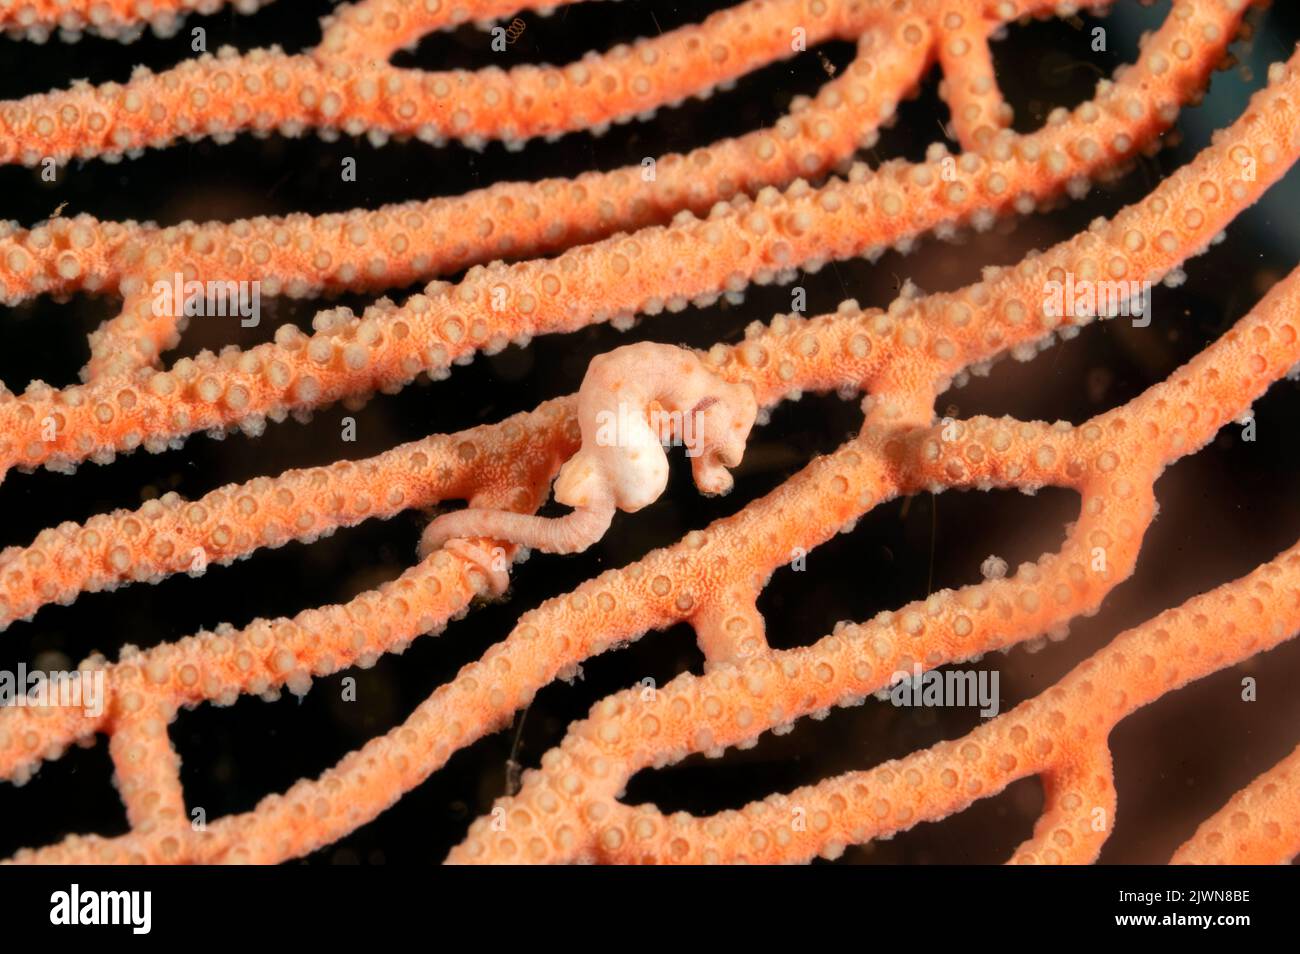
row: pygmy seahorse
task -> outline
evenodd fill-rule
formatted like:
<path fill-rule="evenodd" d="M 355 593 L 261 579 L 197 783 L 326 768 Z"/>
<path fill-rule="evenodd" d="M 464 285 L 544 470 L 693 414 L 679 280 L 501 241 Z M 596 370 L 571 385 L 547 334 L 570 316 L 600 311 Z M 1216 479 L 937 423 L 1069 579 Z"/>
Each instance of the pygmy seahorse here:
<path fill-rule="evenodd" d="M 739 465 L 757 414 L 757 401 L 749 383 L 729 383 L 707 368 L 696 353 L 681 347 L 645 342 L 615 349 L 592 359 L 577 395 L 581 447 L 560 469 L 554 488 L 555 501 L 574 508 L 571 514 L 550 518 L 485 508 L 471 508 L 440 515 L 426 529 L 419 544 L 422 557 L 450 542 L 453 548 L 480 562 L 485 553 L 469 541 L 483 538 L 517 544 L 550 553 L 577 553 L 599 540 L 610 526 L 616 509 L 634 513 L 656 500 L 666 488 L 669 472 L 664 443 L 685 444 L 698 490 L 707 495 L 725 494 L 734 484 L 729 469 Z M 504 586 L 503 567 L 492 573 L 497 588 Z"/>

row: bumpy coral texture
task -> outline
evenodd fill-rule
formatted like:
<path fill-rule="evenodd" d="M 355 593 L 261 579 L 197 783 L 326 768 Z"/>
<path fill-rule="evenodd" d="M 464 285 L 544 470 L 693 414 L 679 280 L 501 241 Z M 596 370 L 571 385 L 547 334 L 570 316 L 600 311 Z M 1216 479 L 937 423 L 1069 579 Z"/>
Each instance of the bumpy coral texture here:
<path fill-rule="evenodd" d="M 1075 862 L 1095 860 L 1117 809 L 1106 736 L 1123 717 L 1174 688 L 1278 644 L 1300 630 L 1300 548 L 1125 633 L 1039 696 L 955 741 L 706 819 L 622 804 L 619 793 L 636 770 L 739 745 L 886 688 L 894 671 L 942 665 L 1034 638 L 1096 607 L 1133 569 L 1156 506 L 1152 485 L 1168 463 L 1199 449 L 1300 360 L 1300 273 L 1280 282 L 1250 314 L 1165 383 L 1079 426 L 985 418 L 935 423 L 934 400 L 954 379 L 1008 352 L 1021 357 L 1103 315 L 1045 313 L 1042 288 L 1061 279 L 1155 281 L 1172 276 L 1294 163 L 1300 146 L 1300 57 L 1271 68 L 1268 85 L 1200 157 L 1110 220 L 959 291 L 752 325 L 743 341 L 680 359 L 764 409 L 808 391 L 865 392 L 862 432 L 734 514 L 522 614 L 510 635 L 437 689 L 408 719 L 320 776 L 197 832 L 191 828 L 167 727 L 180 707 L 308 687 L 313 677 L 372 660 L 442 627 L 500 584 L 519 541 L 435 550 L 395 581 L 340 604 L 83 663 L 108 672 L 105 712 L 27 708 L 0 710 L 0 776 L 20 782 L 72 743 L 106 734 L 131 829 L 120 837 L 81 836 L 18 854 L 21 861 L 279 861 L 305 854 L 368 822 L 471 742 L 501 727 L 546 684 L 594 654 L 684 621 L 695 628 L 706 672 L 603 700 L 452 853 L 451 861 L 792 861 L 823 855 L 952 813 L 1026 775 L 1043 779 L 1046 809 L 1014 861 Z M 792 53 L 791 37 L 857 39 L 858 58 L 774 127 L 635 169 L 492 187 L 462 197 L 335 215 L 159 227 L 79 218 L 0 230 L 0 297 L 12 304 L 40 294 L 117 290 L 123 311 L 95 334 L 82 386 L 0 392 L 0 471 L 110 462 L 117 452 L 164 449 L 203 429 L 252 431 L 342 398 L 391 389 L 512 341 L 709 302 L 849 256 L 865 255 L 1055 200 L 1149 151 L 1221 61 L 1247 9 L 1244 0 L 1178 0 L 1135 64 L 1035 133 L 1016 134 L 993 76 L 988 41 L 1006 22 L 1055 9 L 1044 0 L 749 0 L 694 25 L 565 66 L 432 74 L 390 66 L 390 54 L 432 29 L 534 7 L 519 0 L 367 0 L 337 9 L 311 54 L 221 51 L 159 74 L 0 102 L 0 161 L 115 157 L 189 136 L 301 130 L 513 143 L 628 119 Z M 177 573 L 412 508 L 465 499 L 473 510 L 531 514 L 548 498 L 553 478 L 603 456 L 584 422 L 581 395 L 458 434 L 433 436 L 369 459 L 254 479 L 189 502 L 174 496 L 51 530 L 0 555 L 0 628 L 84 593 Z M 755 599 L 774 570 L 891 498 L 933 489 L 1050 486 L 1077 491 L 1081 509 L 1060 550 L 1003 575 L 849 625 L 800 650 L 770 649 Z M 403 303 L 321 312 L 310 337 L 286 326 L 271 344 L 161 364 L 185 318 L 152 313 L 148 290 L 160 275 L 260 278 L 271 295 L 397 286 L 473 264 L 459 284 L 435 282 Z M 1178 852 L 1175 861 L 1283 861 L 1300 851 L 1300 786 L 1295 754 L 1237 796 Z M 873 170 L 851 160 L 936 61 L 961 155 L 934 146 L 923 163 L 889 162 Z M 128 34 L 142 24 L 131 3 L 30 3 L 0 8 L 0 25 L 38 39 L 54 28 Z M 591 406 L 617 399 L 597 364 Z M 216 4 L 154 3 L 158 19 Z M 556 491 L 581 509 L 576 478 Z M 481 557 L 495 544 L 505 560 L 500 571 Z"/>

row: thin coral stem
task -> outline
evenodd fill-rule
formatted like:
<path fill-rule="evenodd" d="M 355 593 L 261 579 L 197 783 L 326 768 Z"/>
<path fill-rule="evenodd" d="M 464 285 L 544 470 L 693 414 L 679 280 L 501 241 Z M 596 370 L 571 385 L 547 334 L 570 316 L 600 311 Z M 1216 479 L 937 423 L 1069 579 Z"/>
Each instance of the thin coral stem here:
<path fill-rule="evenodd" d="M 1300 855 L 1300 747 L 1235 795 L 1222 809 L 1199 826 L 1195 834 L 1176 851 L 1171 864 L 1284 864 Z"/>
<path fill-rule="evenodd" d="M 401 0 L 359 0 L 341 5 L 322 20 L 322 39 L 315 54 L 322 59 L 366 63 L 385 62 L 400 49 L 411 45 L 432 31 L 454 28 L 468 22 L 481 26 L 503 17 L 529 11 L 537 11 L 544 15 L 558 6 L 567 6 L 584 0 L 491 0 L 434 0 L 422 3 L 408 3 Z"/>
<path fill-rule="evenodd" d="M 993 142 L 997 132 L 1008 127 L 1012 118 L 1011 108 L 1005 101 L 995 79 L 993 58 L 988 39 L 992 25 L 979 16 L 968 18 L 955 10 L 944 15 L 942 24 L 946 33 L 938 45 L 938 56 L 945 78 L 941 88 L 941 94 L 949 107 L 952 125 L 957 139 L 963 148 L 970 150 L 984 148 Z"/>
<path fill-rule="evenodd" d="M 12 306 L 41 294 L 66 295 L 76 291 L 98 292 L 113 289 L 123 274 L 119 256 L 126 244 L 147 231 L 134 222 L 102 222 L 88 215 L 55 219 L 28 231 L 11 222 L 0 222 L 0 304 Z"/>
<path fill-rule="evenodd" d="M 252 13 L 267 0 L 151 0 L 146 5 L 134 0 L 23 0 L 23 3 L 10 3 L 0 6 L 0 29 L 43 43 L 54 28 L 75 38 L 84 30 L 106 37 L 126 40 L 134 38 L 140 26 L 147 23 L 160 35 L 165 36 L 175 32 L 181 18 L 192 12 L 210 14 L 227 5 L 242 13 Z"/>
<path fill-rule="evenodd" d="M 125 807 L 128 821 L 133 828 L 152 835 L 164 827 L 174 828 L 187 822 L 184 795 L 180 781 L 180 759 L 171 742 L 168 727 L 176 715 L 169 699 L 155 698 L 131 711 L 128 705 L 139 697 L 127 694 L 115 708 L 109 750 L 114 766 L 114 781 Z"/>

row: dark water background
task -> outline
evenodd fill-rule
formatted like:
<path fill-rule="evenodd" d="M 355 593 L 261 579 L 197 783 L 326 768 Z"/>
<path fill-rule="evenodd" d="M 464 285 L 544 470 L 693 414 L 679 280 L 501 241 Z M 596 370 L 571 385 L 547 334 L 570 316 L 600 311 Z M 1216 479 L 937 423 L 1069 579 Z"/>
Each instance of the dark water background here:
<path fill-rule="evenodd" d="M 30 226 L 55 212 L 171 222 L 304 212 L 318 213 L 463 192 L 483 185 L 617 167 L 768 125 L 852 55 L 851 44 L 832 43 L 751 74 L 733 90 L 594 137 L 581 132 L 513 154 L 410 143 L 373 148 L 364 139 L 272 138 L 176 145 L 118 165 L 73 162 L 52 186 L 22 167 L 0 168 L 0 216 Z M 515 574 L 512 595 L 369 669 L 317 680 L 309 696 L 183 712 L 172 728 L 189 803 L 213 817 L 246 810 L 399 723 L 437 686 L 507 633 L 521 611 L 740 508 L 852 434 L 861 418 L 857 403 L 813 396 L 781 407 L 753 439 L 730 497 L 700 499 L 680 458 L 665 498 L 636 516 L 621 515 L 602 543 L 580 557 L 535 556 Z M 108 468 L 86 464 L 73 476 L 12 474 L 0 487 L 0 546 L 28 544 L 40 529 L 175 491 L 191 499 L 232 481 L 377 453 L 404 441 L 495 420 L 576 388 L 591 356 L 635 339 L 703 345 L 739 339 L 746 324 L 789 309 L 789 288 L 752 288 L 744 303 L 654 317 L 625 336 L 603 326 L 477 359 L 444 382 L 376 398 L 359 413 L 326 408 L 308 424 L 273 425 L 262 439 L 192 437 L 181 451 L 124 457 Z M 1119 631 L 1257 566 L 1300 538 L 1300 386 L 1282 381 L 1258 405 L 1255 443 L 1231 426 L 1200 454 L 1171 466 L 1156 487 L 1161 506 L 1134 576 L 1114 591 L 1096 617 L 1076 622 L 1067 641 L 985 660 L 1000 669 L 1003 711 L 1040 692 Z M 1153 327 L 1099 324 L 1028 363 L 1001 362 L 989 377 L 940 398 L 941 412 L 1081 421 L 1141 393 L 1221 334 L 1300 258 L 1300 172 L 1295 171 L 1230 227 L 1226 241 L 1191 263 L 1181 289 L 1156 289 Z M 941 588 L 978 581 L 980 561 L 994 553 L 1015 565 L 1058 547 L 1078 504 L 1068 491 L 924 494 L 883 506 L 808 557 L 807 573 L 778 572 L 760 600 L 774 647 L 811 644 L 841 619 L 861 620 Z M 1120 811 L 1103 862 L 1162 862 L 1225 799 L 1300 743 L 1300 640 L 1165 698 L 1122 723 L 1112 737 Z M 293 544 L 194 580 L 184 576 L 47 608 L 0 636 L 0 668 L 51 660 L 68 666 L 96 649 L 114 657 L 124 642 L 146 647 L 227 621 L 238 625 L 352 597 L 409 566 L 423 519 L 411 514 L 369 523 L 308 546 Z M 1282 2 L 1250 16 L 1256 38 L 1234 46 L 1242 65 L 1215 75 L 1208 98 L 1178 121 L 1185 140 L 1076 204 L 951 244 L 927 238 L 912 255 L 843 262 L 801 279 L 813 315 L 852 295 L 868 306 L 885 306 L 905 278 L 932 292 L 974 282 L 983 264 L 1010 264 L 1139 198 L 1236 117 L 1272 62 L 1288 56 L 1300 34 L 1300 12 Z M 659 683 L 702 662 L 688 629 L 680 626 L 584 664 L 582 680 L 544 688 L 521 724 L 473 745 L 377 820 L 310 857 L 312 862 L 436 862 L 506 787 L 511 756 L 531 767 L 597 699 L 650 675 Z M 710 813 L 965 734 L 979 721 L 973 710 L 903 710 L 872 701 L 714 761 L 700 757 L 634 778 L 627 800 Z M 0 38 L 0 99 L 64 86 L 74 78 L 123 81 L 138 62 L 160 70 L 189 56 L 189 26 L 205 26 L 210 48 L 279 45 L 291 52 L 314 46 L 328 2 L 281 1 L 252 16 L 194 17 L 174 39 L 35 45 Z M 1159 25 L 1170 7 L 1119 0 L 1112 16 L 1014 26 L 996 49 L 999 78 L 1023 130 L 1037 127 L 1050 109 L 1088 99 L 1098 76 L 1135 57 L 1139 32 Z M 23 789 L 0 784 L 0 857 L 80 831 L 110 834 L 126 830 L 104 744 L 49 764 Z M 996 862 L 1029 833 L 1042 802 L 1039 782 L 1030 778 L 954 817 L 845 854 L 853 862 Z M 0 380 L 20 392 L 33 377 L 68 385 L 88 356 L 84 335 L 117 309 L 114 299 L 81 297 L 0 310 Z M 697 20 L 726 3 L 622 2 L 564 6 L 548 19 L 525 13 L 526 30 L 507 55 L 511 62 L 567 62 L 586 52 Z M 946 118 L 932 79 L 864 159 L 921 158 Z M 266 340 L 283 321 L 308 327 L 316 302 L 268 301 L 258 330 L 196 321 L 177 354 Z M 505 65 L 484 34 L 468 28 L 426 39 L 410 61 L 430 68 Z M 1090 52 L 1090 28 L 1100 22 L 1109 32 L 1109 53 Z M 342 675 L 358 677 L 359 702 L 340 702 Z M 1240 702 L 1240 679 L 1258 677 L 1259 702 Z M 357 417 L 358 441 L 342 443 L 340 417 Z M 340 182 L 342 157 L 357 158 L 358 182 Z"/>

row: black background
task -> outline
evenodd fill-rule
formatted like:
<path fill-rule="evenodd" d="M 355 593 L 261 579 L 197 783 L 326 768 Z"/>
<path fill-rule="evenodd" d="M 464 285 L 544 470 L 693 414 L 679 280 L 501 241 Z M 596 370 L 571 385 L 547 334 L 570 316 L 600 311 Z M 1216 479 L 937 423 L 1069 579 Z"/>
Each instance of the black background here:
<path fill-rule="evenodd" d="M 835 42 L 754 73 L 726 92 L 593 137 L 581 132 L 513 154 L 411 143 L 241 137 L 231 144 L 184 143 L 116 165 L 73 162 L 52 186 L 24 167 L 0 167 L 0 216 L 30 227 L 55 212 L 168 223 L 303 211 L 318 213 L 461 192 L 493 183 L 614 168 L 771 124 L 796 94 L 811 92 L 851 55 L 851 45 Z M 665 498 L 636 516 L 620 515 L 605 540 L 581 557 L 535 556 L 516 572 L 511 596 L 357 675 L 359 702 L 340 702 L 340 675 L 317 681 L 308 696 L 183 712 L 172 728 L 189 804 L 214 817 L 247 809 L 402 721 L 434 688 L 505 635 L 521 611 L 745 505 L 854 432 L 861 418 L 857 403 L 814 395 L 781 407 L 751 441 L 732 496 L 700 499 L 680 458 Z M 739 339 L 746 324 L 790 309 L 789 288 L 752 288 L 743 303 L 650 318 L 625 336 L 603 326 L 477 359 L 446 381 L 376 398 L 359 413 L 325 408 L 308 424 L 273 425 L 261 439 L 192 437 L 181 451 L 124 457 L 108 468 L 84 464 L 74 476 L 12 473 L 0 487 L 0 546 L 28 544 L 39 530 L 174 491 L 192 498 L 235 480 L 375 453 L 410 439 L 495 420 L 576 388 L 590 357 L 633 339 L 704 345 Z M 1001 669 L 1003 711 L 1043 690 L 1118 631 L 1253 568 L 1300 538 L 1298 386 L 1282 381 L 1258 405 L 1255 443 L 1231 426 L 1205 451 L 1170 468 L 1156 486 L 1161 508 L 1134 575 L 1064 642 L 985 660 Z M 1140 393 L 1221 334 L 1298 262 L 1300 173 L 1294 172 L 1230 227 L 1226 241 L 1190 264 L 1181 289 L 1157 289 L 1151 328 L 1104 323 L 1026 363 L 1000 362 L 990 376 L 940 398 L 940 412 L 1083 421 Z M 807 572 L 778 571 L 760 602 L 775 647 L 811 644 L 841 619 L 862 620 L 934 590 L 974 582 L 989 553 L 1015 564 L 1057 547 L 1078 506 L 1071 492 L 924 495 L 883 506 L 808 557 Z M 1300 742 L 1300 641 L 1171 695 L 1125 721 L 1112 736 L 1120 810 L 1103 862 L 1162 862 L 1224 800 Z M 72 607 L 48 607 L 0 636 L 0 669 L 22 662 L 64 668 L 97 649 L 113 657 L 125 642 L 148 647 L 227 620 L 238 625 L 352 597 L 409 566 L 424 517 L 413 513 L 257 555 L 233 567 L 80 598 Z M 1257 36 L 1234 47 L 1242 65 L 1215 75 L 1207 100 L 1179 118 L 1184 142 L 1064 208 L 948 244 L 927 238 L 912 255 L 840 263 L 801 279 L 811 314 L 829 310 L 846 295 L 882 307 L 908 278 L 929 292 L 975 281 L 982 265 L 1012 263 L 1140 197 L 1238 115 L 1271 61 L 1287 58 L 1300 34 L 1300 17 L 1290 3 L 1250 14 Z M 510 756 L 531 767 L 598 698 L 650 675 L 660 683 L 702 662 L 688 629 L 680 627 L 585 663 L 580 681 L 544 688 L 520 725 L 471 746 L 380 818 L 310 857 L 311 862 L 437 862 L 506 787 Z M 634 778 L 627 800 L 709 813 L 965 734 L 979 719 L 972 710 L 901 710 L 872 701 L 714 761 L 700 757 Z M 205 27 L 209 46 L 310 48 L 330 3 L 281 0 L 253 16 L 194 17 L 175 38 L 34 44 L 0 38 L 0 99 L 66 86 L 74 78 L 123 81 L 138 62 L 160 70 L 189 56 L 189 26 Z M 1022 130 L 1036 128 L 1051 108 L 1089 98 L 1097 78 L 1136 56 L 1138 34 L 1159 24 L 1170 7 L 1120 0 L 1113 16 L 1017 25 L 996 48 L 998 75 Z M 121 833 L 126 826 L 103 743 L 49 764 L 24 788 L 0 785 L 0 857 L 77 832 Z M 845 853 L 850 862 L 995 862 L 1030 833 L 1042 796 L 1031 778 L 949 820 Z M 0 380 L 20 392 L 32 378 L 69 385 L 87 356 L 85 334 L 116 311 L 115 299 L 80 296 L 64 303 L 43 299 L 0 312 Z M 586 52 L 697 20 L 726 3 L 621 2 L 563 6 L 549 19 L 523 13 L 526 31 L 505 55 L 512 62 L 567 62 Z M 864 159 L 920 158 L 946 119 L 932 78 Z M 308 327 L 316 302 L 266 301 L 259 329 L 195 322 L 177 353 L 267 340 L 281 322 Z M 434 68 L 505 65 L 482 32 L 467 28 L 432 36 L 398 62 Z M 1100 22 L 1109 32 L 1109 53 L 1090 51 L 1090 28 Z M 1240 679 L 1258 677 L 1260 701 L 1240 702 Z M 357 417 L 358 441 L 341 442 L 340 417 Z M 342 157 L 357 158 L 358 182 L 340 182 Z"/>

